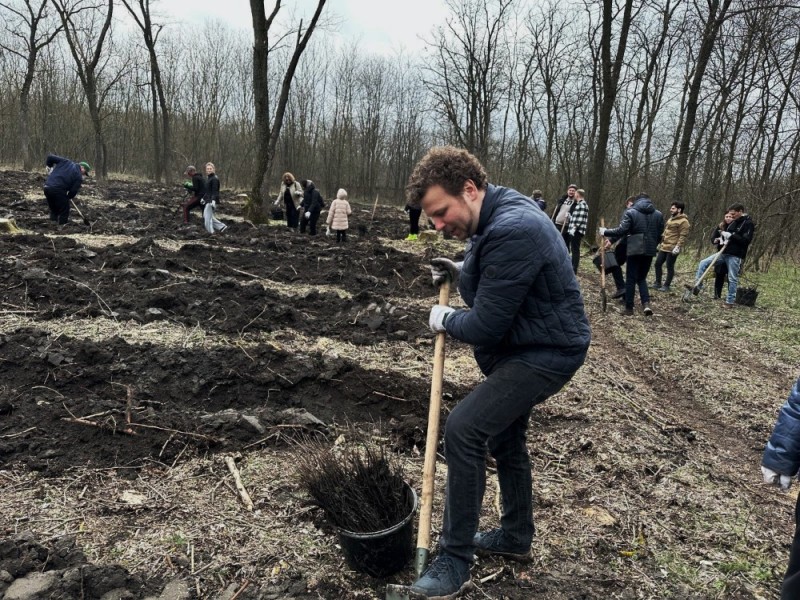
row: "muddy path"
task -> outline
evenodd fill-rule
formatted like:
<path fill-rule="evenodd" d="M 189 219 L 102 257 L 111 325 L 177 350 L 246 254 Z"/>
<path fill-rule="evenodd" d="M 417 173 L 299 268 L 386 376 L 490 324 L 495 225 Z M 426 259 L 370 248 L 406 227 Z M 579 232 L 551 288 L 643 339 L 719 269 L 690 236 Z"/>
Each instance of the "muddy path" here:
<path fill-rule="evenodd" d="M 0 474 L 6 510 L 0 517 L 0 570 L 10 573 L 0 590 L 38 570 L 54 574 L 46 597 L 76 597 L 70 569 L 91 567 L 97 575 L 82 593 L 90 599 L 120 588 L 133 599 L 160 593 L 169 585 L 181 587 L 187 598 L 224 598 L 246 587 L 238 598 L 382 598 L 386 582 L 346 569 L 332 529 L 301 495 L 291 474 L 298 441 L 310 435 L 333 441 L 357 431 L 386 443 L 403 458 L 410 483 L 420 488 L 432 354 L 426 314 L 436 297 L 425 266 L 432 255 L 459 253 L 455 241 L 405 243 L 405 215 L 400 208 L 353 203 L 352 232 L 346 244 L 290 231 L 279 223 L 257 226 L 241 219 L 242 198 L 223 195 L 220 218 L 230 226 L 223 235 L 207 236 L 196 213 L 185 226 L 178 211 L 182 188 L 121 181 L 84 185 L 77 205 L 92 224 L 87 228 L 76 214 L 64 228 L 49 224 L 40 191 L 42 175 L 4 170 L 0 216 L 12 216 L 24 232 L 0 235 Z M 537 520 L 536 561 L 523 566 L 482 559 L 472 571 L 479 588 L 467 598 L 773 598 L 788 554 L 793 499 L 759 485 L 758 461 L 777 411 L 796 374 L 797 352 L 770 341 L 777 325 L 797 327 L 796 318 L 775 306 L 724 312 L 705 298 L 682 304 L 677 293 L 654 297 L 655 317 L 623 318 L 616 303 L 600 312 L 597 276 L 586 258 L 579 273 L 594 334 L 588 361 L 566 388 L 535 411 L 530 428 Z M 449 340 L 442 417 L 480 378 L 467 346 Z M 222 459 L 234 455 L 255 503 L 254 513 L 244 513 Z M 496 476 L 490 469 L 482 525 L 497 524 Z M 446 465 L 439 463 L 433 537 L 437 538 Z M 679 276 L 691 280 L 690 258 L 680 257 Z M 410 567 L 389 581 L 410 582 Z M 65 558 L 49 564 L 47 554 Z"/>

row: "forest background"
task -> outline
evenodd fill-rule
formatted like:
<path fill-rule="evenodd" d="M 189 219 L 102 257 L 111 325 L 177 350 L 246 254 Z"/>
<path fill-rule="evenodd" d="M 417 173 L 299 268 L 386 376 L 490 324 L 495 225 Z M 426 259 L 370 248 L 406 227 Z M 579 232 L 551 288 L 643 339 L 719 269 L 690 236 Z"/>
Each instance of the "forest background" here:
<path fill-rule="evenodd" d="M 519 0 L 445 0 L 449 12 L 443 22 L 432 23 L 421 52 L 371 53 L 335 35 L 342 24 L 324 0 L 318 0 L 313 15 L 301 15 L 290 5 L 249 0 L 254 26 L 249 31 L 228 27 L 212 16 L 199 28 L 160 18 L 157 0 L 1 0 L 0 11 L 0 163 L 38 170 L 49 151 L 91 162 L 101 182 L 111 173 L 178 183 L 186 165 L 215 161 L 224 187 L 248 191 L 258 207 L 275 193 L 284 170 L 314 181 L 328 199 L 342 186 L 355 198 L 402 205 L 405 183 L 415 162 L 433 145 L 448 143 L 469 149 L 485 163 L 492 182 L 528 192 L 540 187 L 552 207 L 569 182 L 587 189 L 593 230 L 601 216 L 614 224 L 628 195 L 647 190 L 665 214 L 672 200 L 684 201 L 693 226 L 692 239 L 698 254 L 706 251 L 706 236 L 731 202 L 743 202 L 759 228 L 749 259 L 753 269 L 766 270 L 775 257 L 798 258 L 793 234 L 800 225 L 794 206 L 800 187 L 798 179 L 800 108 L 800 4 L 759 0 L 586 0 L 530 2 Z"/>

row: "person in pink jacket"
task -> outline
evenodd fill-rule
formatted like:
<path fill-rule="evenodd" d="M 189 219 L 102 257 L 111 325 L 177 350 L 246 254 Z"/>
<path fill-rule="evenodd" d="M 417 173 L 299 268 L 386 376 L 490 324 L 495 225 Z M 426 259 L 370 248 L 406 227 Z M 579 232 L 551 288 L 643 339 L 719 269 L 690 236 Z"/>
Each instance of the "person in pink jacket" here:
<path fill-rule="evenodd" d="M 352 212 L 350 205 L 347 199 L 348 195 L 345 189 L 338 189 L 336 199 L 331 203 L 326 222 L 330 230 L 336 232 L 336 242 L 346 242 L 346 232 L 349 226 L 348 217 Z"/>

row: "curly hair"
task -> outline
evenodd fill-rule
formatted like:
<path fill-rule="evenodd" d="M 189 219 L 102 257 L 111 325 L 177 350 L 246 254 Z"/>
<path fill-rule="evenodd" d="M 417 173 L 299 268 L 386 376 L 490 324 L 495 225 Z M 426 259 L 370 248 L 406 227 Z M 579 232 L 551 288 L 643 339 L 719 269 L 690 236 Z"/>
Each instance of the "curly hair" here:
<path fill-rule="evenodd" d="M 461 194 L 467 181 L 471 180 L 480 191 L 487 187 L 488 179 L 485 169 L 476 157 L 465 150 L 451 146 L 432 147 L 427 153 L 417 164 L 411 174 L 406 189 L 407 201 L 412 205 L 419 205 L 429 188 L 435 185 L 439 185 L 450 195 L 457 196 Z"/>

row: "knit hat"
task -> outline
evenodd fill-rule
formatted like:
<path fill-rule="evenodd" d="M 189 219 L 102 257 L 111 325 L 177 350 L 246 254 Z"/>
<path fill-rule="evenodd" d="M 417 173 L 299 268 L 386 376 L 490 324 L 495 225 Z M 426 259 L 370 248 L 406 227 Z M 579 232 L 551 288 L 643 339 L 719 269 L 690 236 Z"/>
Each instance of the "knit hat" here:
<path fill-rule="evenodd" d="M 348 194 L 346 190 L 342 188 L 341 188 L 337 191 L 336 198 L 339 199 L 343 199 L 347 200 Z"/>
<path fill-rule="evenodd" d="M 92 169 L 91 165 L 87 162 L 83 161 L 79 163 L 79 166 L 83 167 L 84 171 L 88 174 Z"/>

